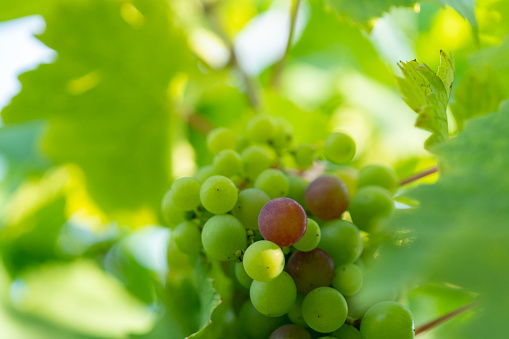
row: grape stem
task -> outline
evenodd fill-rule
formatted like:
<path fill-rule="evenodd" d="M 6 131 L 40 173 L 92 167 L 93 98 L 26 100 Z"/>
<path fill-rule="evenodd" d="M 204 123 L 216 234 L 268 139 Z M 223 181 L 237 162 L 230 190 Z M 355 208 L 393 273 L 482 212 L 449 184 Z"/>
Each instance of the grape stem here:
<path fill-rule="evenodd" d="M 416 335 L 420 334 L 437 326 L 456 316 L 461 314 L 477 306 L 477 302 L 472 302 L 470 303 L 465 305 L 432 321 L 419 327 L 415 330 L 415 335 Z"/>
<path fill-rule="evenodd" d="M 242 68 L 239 64 L 232 40 L 230 38 L 217 18 L 214 11 L 214 4 L 207 4 L 203 4 L 204 12 L 208 21 L 210 25 L 218 35 L 223 41 L 229 50 L 230 56 L 230 63 L 238 72 L 244 83 L 246 94 L 250 103 L 253 108 L 258 108 L 259 104 L 259 98 L 256 89 L 255 85 L 252 80 L 249 76 Z M 216 5 L 220 2 L 216 2 L 215 5 Z"/>
<path fill-rule="evenodd" d="M 434 166 L 433 168 L 427 170 L 416 174 L 408 178 L 403 180 L 400 182 L 400 186 L 402 186 L 411 183 L 429 175 L 433 174 L 438 172 L 438 166 Z"/>
<path fill-rule="evenodd" d="M 284 54 L 280 60 L 274 65 L 271 81 L 271 87 L 275 88 L 279 87 L 282 72 L 286 63 L 287 58 L 292 45 L 297 18 L 298 11 L 300 3 L 300 0 L 292 0 L 291 12 L 289 34 L 286 49 Z"/>

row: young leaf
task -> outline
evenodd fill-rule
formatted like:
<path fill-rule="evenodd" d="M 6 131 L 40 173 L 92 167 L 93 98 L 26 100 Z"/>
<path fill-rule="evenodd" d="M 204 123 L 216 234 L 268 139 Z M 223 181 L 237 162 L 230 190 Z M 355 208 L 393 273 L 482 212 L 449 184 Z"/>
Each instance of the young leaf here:
<path fill-rule="evenodd" d="M 403 95 L 405 101 L 418 115 L 416 126 L 431 132 L 432 134 L 424 144 L 427 149 L 435 144 L 448 139 L 447 107 L 454 78 L 454 67 L 452 57 L 447 56 L 445 52 L 441 51 L 440 65 L 436 74 L 426 64 L 420 64 L 415 60 L 407 62 L 401 62 L 399 65 L 404 77 L 402 78 L 398 77 L 396 78 L 399 89 Z"/>
<path fill-rule="evenodd" d="M 443 281 L 463 287 L 478 294 L 480 304 L 473 318 L 462 325 L 462 338 L 504 338 L 509 329 L 509 325 L 505 320 L 505 311 L 509 302 L 509 288 L 506 283 L 509 279 L 509 246 L 509 232 L 507 226 L 509 222 L 508 198 L 509 194 L 509 180 L 506 174 L 509 163 L 509 102 L 505 101 L 498 112 L 470 120 L 456 138 L 436 146 L 432 150 L 440 160 L 441 178 L 433 185 L 421 185 L 405 195 L 420 202 L 419 207 L 409 210 L 400 210 L 386 223 L 399 230 L 397 239 L 381 249 L 377 267 L 382 273 L 379 278 L 427 281 Z"/>

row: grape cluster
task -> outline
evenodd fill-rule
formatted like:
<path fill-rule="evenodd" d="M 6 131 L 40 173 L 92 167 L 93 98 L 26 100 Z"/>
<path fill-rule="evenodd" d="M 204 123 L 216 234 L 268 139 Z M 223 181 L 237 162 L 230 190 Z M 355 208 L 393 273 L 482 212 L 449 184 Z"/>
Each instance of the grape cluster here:
<path fill-rule="evenodd" d="M 286 120 L 259 113 L 248 122 L 246 137 L 238 137 L 228 129 L 218 128 L 209 133 L 207 140 L 208 149 L 214 154 L 213 164 L 202 168 L 193 176 L 176 179 L 162 201 L 162 211 L 168 225 L 173 228 L 173 239 L 178 250 L 193 255 L 206 255 L 208 259 L 229 262 L 231 276 L 240 292 L 246 291 L 246 300 L 237 311 L 239 338 L 281 338 L 406 339 L 414 337 L 413 317 L 406 307 L 395 301 L 397 294 L 368 299 L 363 296 L 363 274 L 365 266 L 373 260 L 377 245 L 374 237 L 380 230 L 382 220 L 391 214 L 394 208 L 393 196 L 400 184 L 393 170 L 384 166 L 370 165 L 358 170 L 350 165 L 356 154 L 356 145 L 350 136 L 341 132 L 331 133 L 322 145 L 306 144 L 295 145 L 292 126 Z M 309 183 L 300 175 L 318 162 L 326 163 L 328 169 Z"/>

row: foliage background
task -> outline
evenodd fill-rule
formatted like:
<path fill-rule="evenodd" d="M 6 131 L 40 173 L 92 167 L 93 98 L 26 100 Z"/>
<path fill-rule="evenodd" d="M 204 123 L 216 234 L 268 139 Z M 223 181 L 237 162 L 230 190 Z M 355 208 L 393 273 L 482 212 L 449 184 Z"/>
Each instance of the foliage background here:
<path fill-rule="evenodd" d="M 45 21 L 46 29 L 35 37 L 53 51 L 36 69 L 20 74 L 21 90 L 2 111 L 0 150 L 3 168 L 0 186 L 0 338 L 182 338 L 200 330 L 212 316 L 212 323 L 194 337 L 214 338 L 228 332 L 235 316 L 231 281 L 219 266 L 191 260 L 173 248 L 170 229 L 163 226 L 159 209 L 160 200 L 174 178 L 192 174 L 197 167 L 212 161 L 205 148 L 204 134 L 210 126 L 226 126 L 241 134 L 246 121 L 258 111 L 285 117 L 294 124 L 297 141 L 318 143 L 331 131 L 342 128 L 352 134 L 359 147 L 356 165 L 376 162 L 394 165 L 401 179 L 435 164 L 438 156 L 443 174 L 436 184 L 423 186 L 399 198 L 407 204 L 420 201 L 419 208 L 397 214 L 389 224 L 401 231 L 401 239 L 413 244 L 407 248 L 388 244 L 375 272 L 384 287 L 402 281 L 410 288 L 405 297 L 419 325 L 459 307 L 480 293 L 484 305 L 426 334 L 430 338 L 503 338 L 508 326 L 503 318 L 509 295 L 507 287 L 507 208 L 509 188 L 505 180 L 509 139 L 507 104 L 496 114 L 465 121 L 497 110 L 509 92 L 509 2 L 501 0 L 430 0 L 418 4 L 411 0 L 313 0 L 300 2 L 294 38 L 276 87 L 271 79 L 288 41 L 291 1 L 273 0 L 200 1 L 196 0 L 43 0 L 3 2 L 0 18 L 7 25 L 18 18 L 37 15 Z M 416 115 L 403 101 L 394 76 L 403 76 L 397 62 L 415 59 L 436 71 L 440 61 L 440 49 L 453 54 L 456 76 L 449 105 L 447 132 L 454 138 L 426 151 L 423 146 L 430 133 L 414 128 Z"/>

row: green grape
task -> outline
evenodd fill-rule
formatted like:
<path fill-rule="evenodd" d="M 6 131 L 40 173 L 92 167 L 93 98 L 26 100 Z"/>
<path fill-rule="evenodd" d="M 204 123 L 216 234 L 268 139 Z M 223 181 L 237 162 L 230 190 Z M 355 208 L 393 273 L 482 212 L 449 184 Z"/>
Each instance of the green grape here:
<path fill-rule="evenodd" d="M 355 155 L 356 151 L 356 146 L 354 140 L 348 135 L 344 133 L 340 132 L 336 132 L 329 135 L 329 137 L 325 140 L 324 145 L 324 154 L 327 159 L 331 162 L 335 164 L 345 164 L 351 162 Z"/>
<path fill-rule="evenodd" d="M 320 241 L 321 237 L 321 230 L 318 224 L 314 220 L 307 218 L 307 227 L 303 237 L 299 241 L 293 245 L 297 250 L 305 252 L 311 251 L 317 247 Z"/>
<path fill-rule="evenodd" d="M 371 232 L 375 230 L 379 220 L 388 217 L 392 212 L 394 208 L 394 202 L 389 191 L 381 187 L 375 186 L 368 186 L 360 189 L 351 201 L 349 209 L 353 221 L 362 231 Z"/>
<path fill-rule="evenodd" d="M 276 120 L 272 117 L 266 114 L 256 114 L 247 124 L 247 134 L 252 141 L 259 142 L 266 142 L 267 140 L 275 135 L 277 128 L 277 124 Z"/>
<path fill-rule="evenodd" d="M 340 328 L 346 321 L 348 309 L 345 298 L 336 290 L 330 287 L 318 287 L 307 294 L 303 302 L 302 309 L 303 317 L 308 326 L 314 330 L 321 333 L 327 333 L 332 332 Z"/>
<path fill-rule="evenodd" d="M 229 179 L 223 176 L 216 175 L 207 179 L 202 185 L 200 192 L 201 204 L 210 212 L 216 214 L 224 214 L 231 210 L 236 204 L 238 196 L 238 191 L 234 183 Z"/>
<path fill-rule="evenodd" d="M 369 186 L 379 186 L 387 189 L 393 196 L 398 189 L 399 185 L 399 181 L 394 170 L 388 167 L 376 165 L 370 165 L 361 169 L 359 173 L 358 186 L 359 188 Z"/>
<path fill-rule="evenodd" d="M 258 229 L 258 216 L 260 212 L 264 205 L 270 201 L 269 196 L 263 191 L 259 189 L 255 188 L 251 188 L 244 190 L 239 193 L 237 203 L 233 209 L 232 214 L 241 221 L 246 228 L 256 230 Z"/>
<path fill-rule="evenodd" d="M 283 252 L 279 246 L 269 241 L 264 240 L 258 241 L 249 246 L 244 255 L 243 260 L 243 266 L 248 276 L 257 281 L 264 282 L 271 280 L 280 275 L 284 268 L 285 260 Z"/>
<path fill-rule="evenodd" d="M 345 323 L 342 327 L 335 332 L 333 333 L 340 339 L 362 339 L 361 334 L 358 329 L 353 326 L 346 324 Z"/>
<path fill-rule="evenodd" d="M 207 145 L 211 153 L 216 154 L 223 150 L 228 149 L 235 149 L 236 141 L 236 137 L 234 133 L 228 129 L 224 128 L 216 128 L 210 132 L 207 136 Z"/>
<path fill-rule="evenodd" d="M 243 171 L 247 178 L 253 181 L 257 178 L 259 174 L 270 167 L 271 159 L 269 154 L 264 148 L 255 145 L 247 148 L 242 152 L 241 157 L 243 167 Z"/>
<path fill-rule="evenodd" d="M 207 179 L 212 176 L 216 174 L 215 171 L 215 169 L 213 165 L 207 165 L 203 167 L 202 167 L 195 173 L 194 177 L 201 183 L 202 183 Z"/>
<path fill-rule="evenodd" d="M 302 327 L 292 324 L 288 324 L 280 327 L 274 331 L 271 335 L 269 339 L 312 339 L 312 338 L 308 331 Z"/>
<path fill-rule="evenodd" d="M 335 220 L 327 223 L 322 227 L 321 232 L 322 233 L 320 242 L 318 246 L 326 251 L 330 255 L 336 266 L 353 262 L 357 260 L 362 252 L 364 243 L 363 242 L 360 232 L 356 226 L 349 222 L 344 220 Z"/>
<path fill-rule="evenodd" d="M 173 196 L 173 201 L 175 205 L 183 210 L 187 211 L 192 210 L 196 208 L 200 205 L 200 182 L 196 179 L 192 177 L 183 177 L 175 180 L 172 184 L 171 188 Z"/>
<path fill-rule="evenodd" d="M 188 221 L 189 222 L 184 222 L 178 225 L 173 232 L 173 236 L 175 240 L 176 245 L 179 250 L 185 253 L 192 254 L 196 254 L 200 252 L 202 246 L 201 239 L 201 234 L 198 225 L 192 222 Z"/>
<path fill-rule="evenodd" d="M 273 137 L 268 140 L 269 145 L 276 149 L 284 149 L 290 146 L 293 140 L 293 127 L 286 119 L 279 117 L 276 118 L 277 124 L 277 128 L 275 133 Z"/>
<path fill-rule="evenodd" d="M 335 175 L 344 182 L 347 187 L 350 199 L 356 194 L 357 190 L 359 171 L 355 167 L 349 166 L 341 166 L 341 168 L 334 170 L 331 174 Z"/>
<path fill-rule="evenodd" d="M 250 146 L 250 139 L 245 136 L 242 135 L 237 137 L 236 150 L 239 154 L 245 150 L 246 148 Z"/>
<path fill-rule="evenodd" d="M 308 183 L 306 180 L 298 176 L 292 175 L 286 175 L 289 183 L 289 188 L 288 197 L 296 201 L 305 209 L 307 208 L 305 201 L 305 194 Z"/>
<path fill-rule="evenodd" d="M 241 338 L 258 339 L 267 339 L 274 330 L 285 323 L 285 317 L 268 317 L 262 314 L 255 309 L 250 300 L 247 300 L 242 306 L 239 313 L 239 321 L 243 334 Z"/>
<path fill-rule="evenodd" d="M 313 164 L 316 154 L 316 148 L 314 145 L 310 144 L 301 144 L 296 148 L 295 153 L 295 159 L 296 163 L 299 168 L 304 169 L 309 168 Z"/>
<path fill-rule="evenodd" d="M 367 310 L 362 320 L 360 330 L 363 339 L 392 339 L 396 338 L 401 339 L 410 339 L 414 338 L 414 323 L 412 314 L 406 307 L 396 302 L 390 301 L 385 301 L 374 305 Z"/>
<path fill-rule="evenodd" d="M 243 263 L 235 263 L 234 270 L 235 276 L 237 280 L 240 284 L 241 285 L 246 288 L 249 289 L 253 279 L 247 275 L 246 271 L 245 271 Z"/>
<path fill-rule="evenodd" d="M 246 249 L 247 243 L 247 237 L 245 229 L 240 222 L 234 217 L 230 215 L 216 215 L 209 219 L 205 224 L 202 230 L 201 238 L 204 249 L 211 259 L 223 261 L 230 261 L 236 259 L 235 252 Z"/>
<path fill-rule="evenodd" d="M 274 279 L 267 282 L 263 282 L 253 281 L 250 290 L 250 298 L 255 308 L 261 313 L 267 316 L 274 317 L 281 316 L 287 313 L 292 307 L 295 302 L 297 293 L 295 283 L 289 274 L 283 271 L 281 274 Z"/>
<path fill-rule="evenodd" d="M 348 315 L 353 318 L 357 319 L 362 317 L 367 310 L 372 306 L 380 302 L 387 301 L 395 301 L 398 295 L 398 290 L 391 286 L 387 288 L 384 285 L 383 287 L 376 285 L 369 288 L 362 286 L 359 292 L 353 295 L 346 298 L 348 306 Z M 373 284 L 375 283 L 371 282 Z"/>
<path fill-rule="evenodd" d="M 334 278 L 332 282 L 333 287 L 337 289 L 341 294 L 345 296 L 349 296 L 353 295 L 358 292 L 361 288 L 363 283 L 363 274 L 361 268 L 355 264 L 351 263 L 340 266 L 335 268 L 335 274 Z"/>
<path fill-rule="evenodd" d="M 254 184 L 255 187 L 264 191 L 272 199 L 280 197 L 284 197 L 288 194 L 289 188 L 289 184 L 288 180 L 286 176 L 282 171 L 275 169 L 267 169 L 260 174 L 257 178 Z"/>
<path fill-rule="evenodd" d="M 214 158 L 213 162 L 215 171 L 216 174 L 221 175 L 228 177 L 231 177 L 235 175 L 240 173 L 242 169 L 242 164 L 241 159 L 237 152 L 233 150 L 223 150 L 217 154 Z"/>
<path fill-rule="evenodd" d="M 168 190 L 164 196 L 162 201 L 161 208 L 163 217 L 165 221 L 169 227 L 174 227 L 182 222 L 186 221 L 185 211 L 179 208 L 174 204 L 173 199 L 173 195 L 171 190 Z"/>
<path fill-rule="evenodd" d="M 304 320 L 302 314 L 302 304 L 304 299 L 304 295 L 299 293 L 298 292 L 296 300 L 292 307 L 288 312 L 288 316 L 291 322 L 295 324 L 300 326 L 307 327 L 307 325 Z"/>

